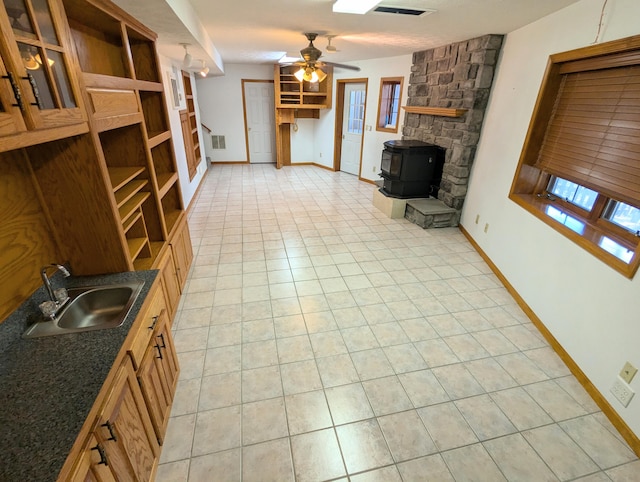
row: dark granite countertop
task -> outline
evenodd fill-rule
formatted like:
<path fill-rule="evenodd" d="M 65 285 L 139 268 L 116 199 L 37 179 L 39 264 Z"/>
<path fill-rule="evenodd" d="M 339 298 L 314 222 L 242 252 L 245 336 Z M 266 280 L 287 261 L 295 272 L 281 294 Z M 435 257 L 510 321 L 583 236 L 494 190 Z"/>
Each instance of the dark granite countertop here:
<path fill-rule="evenodd" d="M 150 270 L 97 276 L 61 278 L 58 274 L 53 277 L 55 288 L 116 284 L 132 281 L 144 281 L 144 285 L 123 324 L 117 328 L 30 339 L 20 338 L 31 320 L 38 312 L 38 303 L 46 299 L 43 286 L 0 325 L 0 481 L 29 481 L 34 482 L 55 481 L 78 434 L 157 275 L 158 270 Z"/>

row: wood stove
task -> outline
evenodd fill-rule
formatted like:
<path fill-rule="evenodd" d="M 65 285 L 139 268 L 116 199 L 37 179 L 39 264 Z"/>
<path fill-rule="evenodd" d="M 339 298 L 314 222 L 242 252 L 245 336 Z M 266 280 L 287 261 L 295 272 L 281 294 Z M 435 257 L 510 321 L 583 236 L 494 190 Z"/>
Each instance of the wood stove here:
<path fill-rule="evenodd" d="M 424 197 L 432 196 L 436 197 L 441 178 L 445 152 L 441 147 L 415 140 L 391 140 L 385 142 L 382 154 L 381 171 L 380 175 L 384 181 L 381 191 L 387 196 L 399 198 Z"/>

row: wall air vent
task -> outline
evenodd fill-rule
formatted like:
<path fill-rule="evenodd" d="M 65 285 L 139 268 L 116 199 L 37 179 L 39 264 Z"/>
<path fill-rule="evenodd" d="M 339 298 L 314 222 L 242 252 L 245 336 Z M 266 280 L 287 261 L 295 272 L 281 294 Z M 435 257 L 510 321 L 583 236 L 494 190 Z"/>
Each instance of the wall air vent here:
<path fill-rule="evenodd" d="M 225 136 L 223 135 L 212 135 L 211 137 L 212 145 L 212 149 L 226 149 L 225 140 Z"/>
<path fill-rule="evenodd" d="M 382 13 L 402 15 L 417 16 L 434 13 L 437 10 L 431 9 L 417 9 L 407 8 L 395 6 L 379 6 L 372 10 L 373 12 Z"/>

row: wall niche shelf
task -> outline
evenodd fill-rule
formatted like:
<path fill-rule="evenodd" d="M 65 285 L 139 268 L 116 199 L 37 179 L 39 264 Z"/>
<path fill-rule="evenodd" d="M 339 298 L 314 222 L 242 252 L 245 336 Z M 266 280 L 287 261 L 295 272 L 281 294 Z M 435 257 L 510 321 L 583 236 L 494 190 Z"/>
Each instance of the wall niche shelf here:
<path fill-rule="evenodd" d="M 445 108 L 431 107 L 409 106 L 401 106 L 407 113 L 412 113 L 429 115 L 449 117 L 460 117 L 466 113 L 468 109 Z"/>

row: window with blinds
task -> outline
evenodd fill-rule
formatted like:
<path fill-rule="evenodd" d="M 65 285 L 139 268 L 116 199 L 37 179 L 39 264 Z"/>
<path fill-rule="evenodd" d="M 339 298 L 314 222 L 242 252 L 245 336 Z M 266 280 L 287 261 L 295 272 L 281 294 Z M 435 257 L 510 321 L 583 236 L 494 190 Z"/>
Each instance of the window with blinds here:
<path fill-rule="evenodd" d="M 620 272 L 631 278 L 640 264 L 640 231 L 636 228 L 640 214 L 640 35 L 551 56 L 534 112 L 510 194 L 510 198 L 554 228 Z M 614 215 L 618 208 L 621 216 Z"/>
<path fill-rule="evenodd" d="M 568 178 L 608 196 L 640 206 L 640 65 L 564 74 L 553 112 L 540 152 L 537 165 L 540 169 L 564 178 Z"/>

